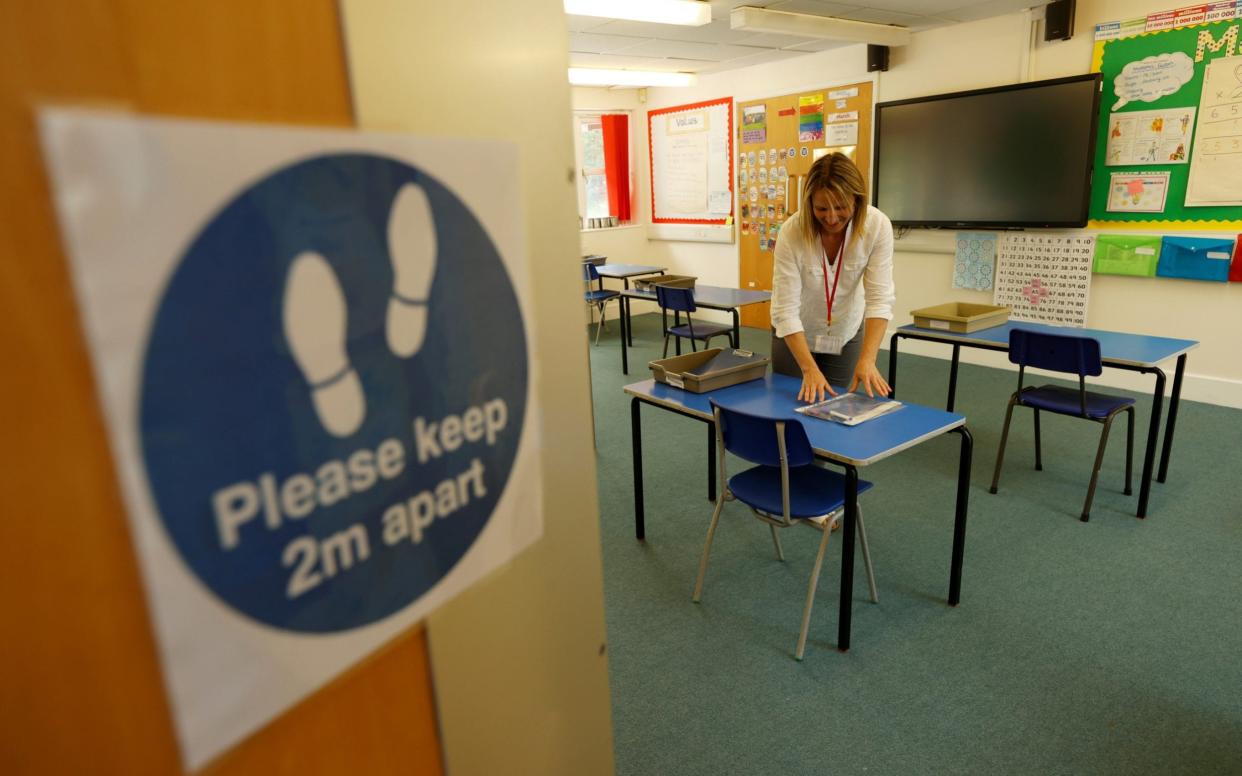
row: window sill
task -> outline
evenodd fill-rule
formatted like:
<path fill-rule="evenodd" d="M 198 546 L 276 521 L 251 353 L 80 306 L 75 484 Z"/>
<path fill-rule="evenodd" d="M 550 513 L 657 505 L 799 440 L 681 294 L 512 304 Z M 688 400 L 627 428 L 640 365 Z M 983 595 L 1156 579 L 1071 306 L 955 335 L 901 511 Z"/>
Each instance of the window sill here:
<path fill-rule="evenodd" d="M 620 224 L 614 227 L 586 228 L 581 228 L 579 233 L 595 233 L 612 232 L 622 230 L 635 229 L 644 227 L 644 224 L 636 223 Z"/>

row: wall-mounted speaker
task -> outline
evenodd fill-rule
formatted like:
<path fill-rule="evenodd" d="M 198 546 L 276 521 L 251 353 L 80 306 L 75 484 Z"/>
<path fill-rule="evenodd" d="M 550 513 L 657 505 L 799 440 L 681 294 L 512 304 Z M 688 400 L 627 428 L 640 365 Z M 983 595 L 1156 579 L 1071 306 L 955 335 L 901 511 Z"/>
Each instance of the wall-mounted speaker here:
<path fill-rule="evenodd" d="M 867 44 L 867 71 L 887 71 L 889 67 L 889 46 Z"/>
<path fill-rule="evenodd" d="M 1072 36 L 1075 11 L 1075 0 L 1056 0 L 1045 7 L 1045 16 L 1044 41 L 1069 40 Z"/>

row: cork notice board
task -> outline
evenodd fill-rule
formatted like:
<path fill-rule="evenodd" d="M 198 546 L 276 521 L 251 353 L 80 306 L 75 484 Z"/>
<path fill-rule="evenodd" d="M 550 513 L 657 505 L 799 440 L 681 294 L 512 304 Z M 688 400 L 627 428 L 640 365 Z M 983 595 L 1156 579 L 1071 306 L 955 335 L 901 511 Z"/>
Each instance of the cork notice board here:
<path fill-rule="evenodd" d="M 772 286 L 774 247 L 781 224 L 798 209 L 801 187 L 813 161 L 831 150 L 846 153 L 855 161 L 870 186 L 870 155 L 873 85 L 871 81 L 824 88 L 738 103 L 735 166 L 738 196 L 740 286 L 745 289 L 770 290 Z M 762 328 L 770 328 L 768 302 L 741 308 L 741 325 Z"/>

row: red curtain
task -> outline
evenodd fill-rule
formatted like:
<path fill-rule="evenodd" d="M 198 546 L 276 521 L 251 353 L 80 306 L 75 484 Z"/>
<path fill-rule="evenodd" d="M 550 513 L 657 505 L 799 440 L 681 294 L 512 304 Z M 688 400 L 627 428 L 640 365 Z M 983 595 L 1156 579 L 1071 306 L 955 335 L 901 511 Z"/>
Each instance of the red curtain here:
<path fill-rule="evenodd" d="M 608 193 L 610 215 L 616 215 L 621 222 L 628 222 L 631 218 L 630 178 L 628 152 L 629 147 L 628 134 L 628 115 L 601 115 L 605 171 Z"/>

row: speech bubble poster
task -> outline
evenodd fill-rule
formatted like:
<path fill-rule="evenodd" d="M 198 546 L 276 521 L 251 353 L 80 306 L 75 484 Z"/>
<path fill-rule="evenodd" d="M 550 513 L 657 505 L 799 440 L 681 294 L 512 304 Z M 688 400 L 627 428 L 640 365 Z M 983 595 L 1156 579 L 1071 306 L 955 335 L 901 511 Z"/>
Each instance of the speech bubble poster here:
<path fill-rule="evenodd" d="M 516 150 L 508 144 L 144 118 L 125 114 L 50 109 L 41 115 L 41 133 L 122 491 L 143 576 L 185 765 L 196 770 L 538 539 L 541 522 L 528 292 Z"/>

